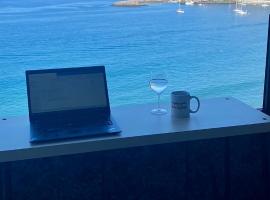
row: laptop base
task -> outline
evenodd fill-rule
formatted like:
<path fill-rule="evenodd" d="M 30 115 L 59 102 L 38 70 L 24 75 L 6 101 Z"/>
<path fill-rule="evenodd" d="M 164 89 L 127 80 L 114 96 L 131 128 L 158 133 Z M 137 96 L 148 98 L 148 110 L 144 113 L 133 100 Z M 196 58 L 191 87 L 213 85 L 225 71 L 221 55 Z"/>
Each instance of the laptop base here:
<path fill-rule="evenodd" d="M 117 134 L 121 132 L 120 128 L 116 125 L 116 124 L 113 119 L 111 124 L 102 124 L 104 125 L 91 124 L 86 126 L 85 124 L 80 126 L 70 127 L 46 127 L 40 126 L 40 125 L 36 127 L 33 125 L 31 125 L 30 140 L 31 143 L 41 143 L 59 140 L 76 139 L 76 138 L 80 139 L 83 138 L 100 137 L 109 136 Z"/>

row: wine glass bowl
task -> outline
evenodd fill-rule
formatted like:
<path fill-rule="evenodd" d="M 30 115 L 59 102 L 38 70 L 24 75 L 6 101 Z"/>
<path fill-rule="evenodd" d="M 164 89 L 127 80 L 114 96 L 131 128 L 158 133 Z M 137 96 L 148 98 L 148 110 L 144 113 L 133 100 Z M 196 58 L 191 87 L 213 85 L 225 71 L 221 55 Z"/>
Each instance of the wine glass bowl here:
<path fill-rule="evenodd" d="M 150 82 L 150 88 L 155 92 L 158 94 L 161 94 L 167 87 L 168 81 L 165 79 L 151 79 Z"/>

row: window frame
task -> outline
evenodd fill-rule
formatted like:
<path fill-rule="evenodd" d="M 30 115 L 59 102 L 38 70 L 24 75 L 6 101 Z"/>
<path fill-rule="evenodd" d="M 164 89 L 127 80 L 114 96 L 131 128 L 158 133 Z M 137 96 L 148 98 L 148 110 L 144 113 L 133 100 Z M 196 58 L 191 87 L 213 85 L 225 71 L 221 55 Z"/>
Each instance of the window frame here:
<path fill-rule="evenodd" d="M 268 32 L 267 46 L 266 59 L 265 75 L 264 84 L 263 102 L 263 106 L 262 111 L 263 112 L 266 114 L 270 115 L 270 15 L 269 15 Z"/>

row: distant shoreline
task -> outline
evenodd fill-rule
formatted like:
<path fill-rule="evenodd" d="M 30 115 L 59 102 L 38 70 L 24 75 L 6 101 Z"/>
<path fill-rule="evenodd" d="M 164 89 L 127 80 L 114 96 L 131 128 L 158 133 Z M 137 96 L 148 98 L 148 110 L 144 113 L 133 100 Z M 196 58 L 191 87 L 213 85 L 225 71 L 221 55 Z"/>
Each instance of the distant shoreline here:
<path fill-rule="evenodd" d="M 113 6 L 124 7 L 133 7 L 144 6 L 152 4 L 163 3 L 179 3 L 179 1 L 175 0 L 119 0 L 121 1 L 117 1 L 112 4 Z M 236 0 L 193 0 L 192 2 L 195 4 L 232 4 L 236 3 Z M 267 4 L 267 2 L 270 6 L 270 2 L 268 1 L 246 0 L 248 1 L 245 1 L 245 4 L 250 5 L 258 5 Z M 186 4 L 184 3 L 189 2 L 192 0 L 186 0 L 188 1 L 183 0 L 180 0 L 181 5 L 182 4 Z"/>

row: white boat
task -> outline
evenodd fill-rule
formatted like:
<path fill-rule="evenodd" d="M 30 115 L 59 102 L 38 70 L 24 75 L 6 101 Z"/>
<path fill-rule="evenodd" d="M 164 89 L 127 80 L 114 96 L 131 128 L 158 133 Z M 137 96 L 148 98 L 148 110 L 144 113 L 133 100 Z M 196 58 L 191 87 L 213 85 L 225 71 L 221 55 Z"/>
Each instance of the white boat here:
<path fill-rule="evenodd" d="M 197 5 L 199 6 L 203 6 L 202 0 L 198 0 L 200 1 L 197 1 Z"/>
<path fill-rule="evenodd" d="M 266 4 L 263 4 L 260 6 L 264 7 L 268 7 L 270 5 Z"/>
<path fill-rule="evenodd" d="M 185 5 L 194 5 L 194 2 L 192 1 L 187 1 L 186 0 Z"/>
<path fill-rule="evenodd" d="M 184 12 L 185 11 L 181 9 L 181 7 L 180 0 L 178 2 L 178 8 L 176 12 L 180 14 L 183 14 Z"/>
<path fill-rule="evenodd" d="M 247 15 L 248 14 L 247 10 L 243 10 L 243 5 L 246 5 L 244 4 L 243 4 L 243 0 L 242 1 L 240 4 L 240 8 L 238 8 L 238 5 L 234 11 L 238 14 L 241 15 Z"/>
<path fill-rule="evenodd" d="M 247 10 L 245 11 L 241 9 L 239 12 L 236 12 L 240 15 L 247 15 L 248 14 Z"/>
<path fill-rule="evenodd" d="M 233 10 L 235 11 L 234 12 L 238 13 L 238 12 L 242 11 L 241 10 L 237 8 Z"/>
<path fill-rule="evenodd" d="M 185 11 L 181 9 L 177 9 L 177 11 L 176 12 L 180 14 L 183 14 L 184 12 Z"/>
<path fill-rule="evenodd" d="M 234 13 L 235 12 L 237 13 L 241 11 L 238 7 L 238 1 L 236 0 L 235 5 Z"/>

